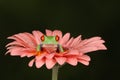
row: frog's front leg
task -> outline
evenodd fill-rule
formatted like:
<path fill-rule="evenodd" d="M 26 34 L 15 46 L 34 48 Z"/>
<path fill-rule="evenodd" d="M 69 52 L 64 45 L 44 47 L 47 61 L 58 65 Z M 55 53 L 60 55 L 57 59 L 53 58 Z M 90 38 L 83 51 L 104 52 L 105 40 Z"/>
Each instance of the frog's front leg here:
<path fill-rule="evenodd" d="M 59 52 L 64 52 L 64 51 L 61 45 L 59 44 L 57 44 L 57 45 Z"/>
<path fill-rule="evenodd" d="M 41 51 L 42 49 L 43 44 L 41 44 L 37 46 L 37 51 Z"/>

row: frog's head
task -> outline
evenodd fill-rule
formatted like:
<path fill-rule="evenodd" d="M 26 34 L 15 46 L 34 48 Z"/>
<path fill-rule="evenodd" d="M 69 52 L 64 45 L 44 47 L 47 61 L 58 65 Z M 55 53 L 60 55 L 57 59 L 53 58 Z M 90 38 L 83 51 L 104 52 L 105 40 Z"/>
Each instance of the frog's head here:
<path fill-rule="evenodd" d="M 47 36 L 43 35 L 42 37 L 41 35 L 41 42 L 40 46 L 37 47 L 37 49 L 38 51 L 42 49 L 43 49 L 49 52 L 56 51 L 58 50 L 59 46 L 58 42 L 59 40 L 59 36 L 55 35 L 57 36 Z"/>
<path fill-rule="evenodd" d="M 59 36 L 55 35 L 57 36 L 47 36 L 43 35 L 41 38 L 42 43 L 40 44 L 47 44 L 45 45 L 50 44 L 48 45 L 55 44 L 53 45 L 58 44 Z"/>

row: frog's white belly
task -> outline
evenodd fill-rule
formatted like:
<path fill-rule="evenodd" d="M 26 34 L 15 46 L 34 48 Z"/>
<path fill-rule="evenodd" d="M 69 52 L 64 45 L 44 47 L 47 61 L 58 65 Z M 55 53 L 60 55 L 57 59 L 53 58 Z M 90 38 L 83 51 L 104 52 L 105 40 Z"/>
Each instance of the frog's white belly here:
<path fill-rule="evenodd" d="M 57 44 L 43 44 L 42 47 L 43 49 L 50 53 L 52 52 L 56 52 L 58 48 Z"/>

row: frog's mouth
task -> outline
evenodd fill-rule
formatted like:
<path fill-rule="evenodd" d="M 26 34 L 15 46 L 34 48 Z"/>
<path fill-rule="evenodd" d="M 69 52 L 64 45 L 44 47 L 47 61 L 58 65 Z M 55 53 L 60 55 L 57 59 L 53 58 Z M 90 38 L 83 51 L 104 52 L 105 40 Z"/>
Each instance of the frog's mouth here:
<path fill-rule="evenodd" d="M 40 45 L 41 49 L 41 52 L 43 50 L 49 52 L 47 53 L 55 52 L 59 52 L 59 45 L 57 44 L 42 44 Z"/>

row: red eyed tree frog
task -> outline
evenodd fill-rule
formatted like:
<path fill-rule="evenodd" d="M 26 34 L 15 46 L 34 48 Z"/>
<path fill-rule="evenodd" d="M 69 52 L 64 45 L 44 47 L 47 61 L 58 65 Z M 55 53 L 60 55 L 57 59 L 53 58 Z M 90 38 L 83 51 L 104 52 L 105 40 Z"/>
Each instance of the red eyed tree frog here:
<path fill-rule="evenodd" d="M 58 43 L 59 39 L 59 36 L 58 35 L 54 36 L 49 36 L 43 35 L 41 38 L 42 43 L 41 41 L 40 45 L 37 46 L 37 51 L 42 51 L 42 49 L 44 49 L 49 52 L 57 51 L 60 52 L 64 52 L 63 47 Z"/>

